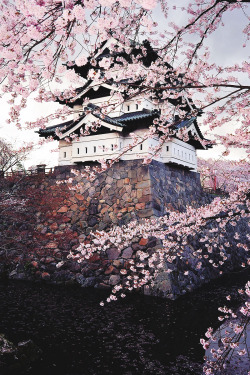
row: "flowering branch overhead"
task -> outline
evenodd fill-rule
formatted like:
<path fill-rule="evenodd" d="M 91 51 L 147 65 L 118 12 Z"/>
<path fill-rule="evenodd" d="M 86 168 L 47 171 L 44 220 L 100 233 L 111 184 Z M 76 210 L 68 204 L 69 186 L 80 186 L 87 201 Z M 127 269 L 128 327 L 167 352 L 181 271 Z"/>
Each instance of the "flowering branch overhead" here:
<path fill-rule="evenodd" d="M 53 87 L 69 79 L 79 80 L 78 69 L 92 66 L 92 76 L 86 77 L 101 85 L 110 79 L 110 68 L 115 68 L 123 78 L 129 77 L 128 84 L 122 81 L 128 96 L 139 94 L 147 98 L 157 95 L 159 100 L 181 93 L 194 98 L 194 108 L 205 110 L 204 121 L 212 130 L 231 120 L 235 120 L 239 129 L 237 136 L 237 146 L 246 136 L 245 127 L 249 120 L 244 108 L 249 94 L 249 86 L 246 81 L 240 82 L 240 74 L 249 74 L 249 65 L 243 61 L 225 67 L 212 63 L 206 41 L 223 23 L 223 15 L 228 12 L 241 11 L 244 16 L 248 6 L 248 1 L 227 1 L 213 0 L 188 4 L 180 9 L 171 1 L 141 0 L 123 0 L 118 2 L 111 0 L 93 0 L 87 4 L 79 0 L 56 1 L 52 0 L 36 1 L 4 0 L 0 6 L 1 21 L 0 34 L 0 76 L 2 93 L 12 93 L 10 121 L 14 121 L 20 126 L 20 111 L 27 106 L 27 98 L 35 92 L 37 101 L 55 101 L 57 89 L 50 90 L 51 82 Z M 132 57 L 133 67 L 124 59 L 114 62 L 115 53 L 122 48 L 129 55 L 132 47 L 141 44 L 143 38 L 148 40 L 153 47 L 151 55 L 157 52 L 157 58 L 145 66 L 146 58 L 144 49 Z M 181 10 L 186 16 L 186 24 L 180 25 L 170 22 L 171 31 L 162 32 L 154 18 L 158 11 L 158 2 L 162 9 L 162 14 L 168 19 L 168 7 L 172 7 L 176 13 Z M 112 37 L 121 45 L 110 44 L 110 56 L 102 58 L 97 64 L 94 60 L 97 49 L 102 47 L 104 41 Z M 169 103 L 165 103 L 165 117 L 168 112 L 170 120 L 172 113 Z M 42 118 L 33 125 L 40 127 L 43 122 Z M 248 39 L 248 28 L 244 27 L 243 33 Z M 75 67 L 70 73 L 67 69 L 71 66 Z M 221 103 L 220 107 L 215 108 L 215 103 Z M 190 34 L 196 42 L 190 42 Z M 182 64 L 178 63 L 181 56 Z M 212 113 L 218 113 L 215 118 Z M 135 83 L 139 78 L 139 84 Z"/>

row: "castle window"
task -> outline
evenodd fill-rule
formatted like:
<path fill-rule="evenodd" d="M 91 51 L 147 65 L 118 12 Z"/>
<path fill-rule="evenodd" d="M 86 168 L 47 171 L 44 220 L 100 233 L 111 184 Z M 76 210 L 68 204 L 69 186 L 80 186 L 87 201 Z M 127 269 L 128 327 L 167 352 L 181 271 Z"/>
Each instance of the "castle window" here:
<path fill-rule="evenodd" d="M 111 151 L 115 150 L 114 149 L 114 146 L 115 145 L 111 144 Z"/>
<path fill-rule="evenodd" d="M 96 153 L 96 146 L 92 147 L 94 148 L 94 153 Z"/>
<path fill-rule="evenodd" d="M 103 145 L 102 148 L 103 152 L 105 152 L 105 145 Z"/>
<path fill-rule="evenodd" d="M 140 150 L 144 149 L 143 148 L 143 145 L 141 143 L 140 145 Z"/>
<path fill-rule="evenodd" d="M 88 151 L 86 146 L 85 149 L 85 153 L 89 152 Z"/>
<path fill-rule="evenodd" d="M 66 158 L 66 152 L 64 152 L 64 158 Z"/>
<path fill-rule="evenodd" d="M 189 161 L 190 159 L 190 153 L 189 155 Z"/>
<path fill-rule="evenodd" d="M 128 104 L 127 109 L 127 111 L 130 111 L 130 106 Z"/>
<path fill-rule="evenodd" d="M 81 153 L 80 152 L 79 148 L 77 148 L 77 154 Z"/>
<path fill-rule="evenodd" d="M 136 104 L 136 109 L 138 109 L 138 104 Z"/>
<path fill-rule="evenodd" d="M 166 146 L 166 150 L 168 153 L 169 149 L 169 146 Z"/>

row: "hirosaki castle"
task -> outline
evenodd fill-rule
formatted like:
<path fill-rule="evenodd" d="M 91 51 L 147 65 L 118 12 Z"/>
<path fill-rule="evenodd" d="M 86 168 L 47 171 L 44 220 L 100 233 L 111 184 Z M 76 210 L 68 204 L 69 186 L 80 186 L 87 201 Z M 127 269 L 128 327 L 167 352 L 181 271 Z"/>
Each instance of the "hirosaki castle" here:
<path fill-rule="evenodd" d="M 182 109 L 187 113 L 187 118 L 179 121 L 177 115 L 171 126 L 173 136 L 162 144 L 161 149 L 156 153 L 152 152 L 159 143 L 159 136 L 154 136 L 143 140 L 143 135 L 160 115 L 164 99 L 150 98 L 144 99 L 139 93 L 131 99 L 131 95 L 126 95 L 128 88 L 131 84 L 129 80 L 123 79 L 119 74 L 119 59 L 121 55 L 128 63 L 132 62 L 131 58 L 136 57 L 140 54 L 143 65 L 147 68 L 159 57 L 148 42 L 144 42 L 144 55 L 139 47 L 133 47 L 129 55 L 120 48 L 118 53 L 109 47 L 118 41 L 112 38 L 104 43 L 96 52 L 94 59 L 89 59 L 85 65 L 80 67 L 75 65 L 68 68 L 73 68 L 77 74 L 86 80 L 85 84 L 76 90 L 76 95 L 68 100 L 58 98 L 59 103 L 68 105 L 73 111 L 72 120 L 39 130 L 39 137 L 52 137 L 59 142 L 59 165 L 73 165 L 94 162 L 104 159 L 114 159 L 120 155 L 121 160 L 143 159 L 149 155 L 155 160 L 164 163 L 195 171 L 197 170 L 197 161 L 196 150 L 209 148 L 198 126 L 196 117 L 190 115 L 193 105 L 191 100 L 185 99 Z M 101 60 L 112 57 L 113 65 L 109 67 L 113 73 L 112 78 L 99 85 L 89 78 L 90 68 L 99 74 L 102 69 Z M 169 103 L 175 106 L 179 105 L 178 100 L 168 98 Z M 117 104 L 116 92 L 123 95 L 123 100 Z M 133 137 L 133 132 L 139 142 L 132 148 Z M 104 114 L 103 107 L 113 108 Z M 182 137 L 178 137 L 178 133 L 181 129 Z"/>

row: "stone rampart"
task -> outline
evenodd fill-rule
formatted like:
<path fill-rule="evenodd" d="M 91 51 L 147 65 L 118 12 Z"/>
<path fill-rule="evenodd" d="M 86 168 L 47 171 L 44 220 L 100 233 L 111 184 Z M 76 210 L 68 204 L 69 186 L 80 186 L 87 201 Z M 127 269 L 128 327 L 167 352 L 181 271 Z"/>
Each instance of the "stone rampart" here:
<path fill-rule="evenodd" d="M 16 196 L 25 199 L 25 208 L 20 211 L 14 209 L 9 212 L 5 212 L 1 219 L 2 238 L 5 245 L 0 253 L 2 266 L 12 278 L 22 278 L 41 279 L 59 283 L 78 283 L 84 286 L 91 286 L 109 288 L 120 281 L 120 269 L 128 266 L 128 260 L 135 257 L 138 250 L 153 251 L 161 245 L 159 241 L 153 239 L 134 239 L 130 246 L 121 252 L 114 248 L 101 255 L 95 254 L 89 261 L 82 264 L 67 259 L 67 255 L 78 247 L 80 242 L 90 242 L 90 231 L 107 230 L 114 225 L 122 225 L 134 220 L 141 220 L 164 215 L 168 210 L 184 211 L 187 204 L 196 207 L 212 202 L 213 196 L 203 192 L 198 173 L 173 167 L 154 161 L 149 165 L 143 165 L 139 159 L 134 161 L 121 161 L 100 175 L 92 182 L 79 176 L 75 177 L 73 184 L 80 183 L 78 190 L 72 190 L 68 184 L 61 182 L 73 176 L 70 166 L 56 167 L 53 173 L 46 175 L 42 173 L 24 178 L 15 184 Z M 196 244 L 190 244 L 182 261 L 176 261 L 176 267 L 172 275 L 161 273 L 154 289 L 150 293 L 172 298 L 193 289 L 216 275 L 215 271 L 208 264 L 199 271 L 190 272 L 190 277 L 183 276 L 187 270 L 186 263 L 195 265 L 196 260 L 191 256 Z M 245 258 L 245 253 L 237 249 L 237 253 L 230 265 L 231 270 Z M 229 233 L 230 238 L 237 229 L 243 235 L 246 223 L 242 222 L 239 226 Z M 8 181 L 13 185 L 16 181 Z M 59 263 L 63 265 L 57 269 Z"/>
<path fill-rule="evenodd" d="M 210 194 L 204 193 L 200 183 L 200 178 L 198 173 L 169 166 L 159 162 L 153 161 L 148 165 L 143 165 L 141 160 L 136 160 L 132 161 L 121 161 L 113 166 L 108 170 L 97 177 L 93 183 L 84 179 L 80 176 L 76 177 L 76 181 L 81 183 L 81 187 L 73 200 L 76 204 L 81 199 L 87 209 L 79 212 L 81 206 L 72 208 L 72 205 L 62 208 L 66 212 L 73 211 L 74 220 L 78 220 L 78 214 L 80 213 L 81 220 L 85 219 L 88 230 L 97 229 L 105 229 L 110 225 L 127 223 L 133 219 L 138 219 L 164 215 L 168 210 L 184 211 L 186 206 L 189 205 L 196 207 L 209 203 L 214 197 Z M 57 167 L 53 178 L 56 180 L 63 180 L 72 176 L 70 167 Z"/>

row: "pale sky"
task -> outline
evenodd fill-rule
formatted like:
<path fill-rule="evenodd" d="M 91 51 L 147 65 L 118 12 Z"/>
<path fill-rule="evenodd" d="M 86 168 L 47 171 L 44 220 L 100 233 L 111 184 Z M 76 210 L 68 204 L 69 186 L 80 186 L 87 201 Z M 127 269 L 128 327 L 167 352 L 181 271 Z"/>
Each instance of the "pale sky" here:
<path fill-rule="evenodd" d="M 245 41 L 242 32 L 242 25 L 246 24 L 247 20 L 241 11 L 234 11 L 224 15 L 224 19 L 225 26 L 217 30 L 208 40 L 211 50 L 211 59 L 224 66 L 243 61 L 248 59 L 247 49 L 241 48 Z M 19 131 L 15 126 L 6 124 L 6 120 L 8 117 L 9 105 L 6 98 L 0 99 L 1 114 L 0 137 L 5 138 L 15 144 L 20 145 L 26 142 L 32 142 L 37 143 L 40 138 L 33 130 L 25 130 Z M 49 151 L 57 149 L 57 142 L 53 141 L 48 144 L 38 147 L 31 153 L 25 164 L 25 168 L 38 164 L 45 163 L 49 167 L 57 165 L 57 152 Z M 53 113 L 56 109 L 60 107 L 57 103 L 49 103 L 40 104 L 30 99 L 27 108 L 23 111 L 22 116 L 23 125 L 27 121 L 33 121 L 43 116 Z M 219 158 L 223 148 L 216 146 L 212 150 L 202 151 L 198 151 L 198 156 L 205 158 Z M 167 23 L 158 7 L 154 12 L 156 19 L 161 30 L 167 29 Z M 230 159 L 241 159 L 247 155 L 241 150 L 234 149 L 229 156 Z M 179 23 L 183 22 L 183 13 L 179 9 L 178 16 Z M 170 17 L 169 20 L 170 22 L 174 13 L 176 21 L 176 14 L 171 9 L 169 12 Z M 178 5 L 186 4 L 186 0 L 179 0 Z M 223 134 L 223 128 L 219 131 Z M 201 117 L 199 124 L 203 121 Z"/>

